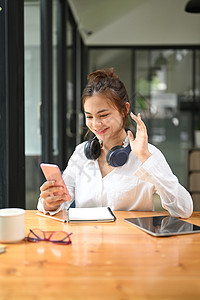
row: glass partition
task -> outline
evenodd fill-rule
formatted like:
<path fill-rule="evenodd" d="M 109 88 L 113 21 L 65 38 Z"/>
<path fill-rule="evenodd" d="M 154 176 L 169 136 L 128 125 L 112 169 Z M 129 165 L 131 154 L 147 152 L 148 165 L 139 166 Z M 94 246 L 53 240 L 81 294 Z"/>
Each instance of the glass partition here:
<path fill-rule="evenodd" d="M 69 158 L 74 150 L 76 146 L 76 134 L 78 134 L 76 126 L 76 122 L 78 115 L 79 112 L 77 111 L 76 100 L 76 90 L 77 86 L 76 77 L 76 66 L 77 68 L 76 53 L 77 49 L 76 48 L 76 27 L 74 22 L 72 19 L 71 14 L 67 22 L 67 37 L 66 42 L 67 56 L 66 60 L 67 68 L 66 66 L 67 72 L 67 77 L 66 88 L 67 92 L 66 99 L 67 114 L 66 131 L 67 149 L 67 154 L 66 163 Z"/>
<path fill-rule="evenodd" d="M 185 110 L 183 103 L 190 101 L 191 96 L 193 75 L 192 50 L 173 50 L 170 49 L 166 50 L 136 51 L 136 65 L 135 69 L 136 87 L 135 112 L 141 112 L 148 128 L 149 142 L 157 146 L 163 152 L 174 172 L 182 183 L 186 186 L 187 182 L 186 174 L 187 150 L 192 144 L 192 117 L 191 110 Z"/>
<path fill-rule="evenodd" d="M 58 11 L 57 13 L 58 7 L 58 0 L 54 0 L 53 2 L 53 6 L 52 31 L 52 40 L 53 46 L 52 44 L 53 66 L 53 99 L 52 110 L 53 130 L 53 153 L 54 163 L 58 163 L 58 158 L 57 158 L 59 154 L 58 147 L 58 93 L 57 88 L 58 68 L 57 59 L 58 51 L 58 47 L 57 26 L 57 19 Z"/>
<path fill-rule="evenodd" d="M 31 1 L 25 1 L 24 12 L 25 58 L 25 129 L 25 148 L 26 170 L 26 209 L 35 209 L 39 193 L 39 188 L 41 181 L 41 174 L 39 166 L 41 159 L 41 143 L 40 120 L 41 96 L 41 76 L 40 49 L 40 14 L 39 1 L 29 2 Z"/>
<path fill-rule="evenodd" d="M 44 179 L 40 167 L 42 153 L 41 120 L 41 58 L 40 15 L 40 1 L 25 1 L 24 11 L 25 57 L 25 148 L 26 170 L 26 209 L 35 209 L 37 204 L 39 193 L 39 188 Z M 57 163 L 58 151 L 58 105 L 57 82 L 57 9 L 58 1 L 54 0 L 52 3 L 52 50 L 53 58 L 52 56 L 53 80 L 53 107 L 52 112 L 53 136 L 53 158 L 55 163 Z"/>
<path fill-rule="evenodd" d="M 173 171 L 178 177 L 180 181 L 183 185 L 187 186 L 187 151 L 192 145 L 192 105 L 186 108 L 185 103 L 192 103 L 193 99 L 193 50 L 189 49 L 138 49 L 128 48 L 120 49 L 116 48 L 112 49 L 106 48 L 100 49 L 96 48 L 90 48 L 89 55 L 89 70 L 92 71 L 98 68 L 110 67 L 114 67 L 126 86 L 130 97 L 131 109 L 136 113 L 140 112 L 148 128 L 149 142 L 158 147 L 164 154 Z M 134 127 L 129 126 L 134 132 Z M 200 68 L 198 67 L 198 73 Z"/>
<path fill-rule="evenodd" d="M 89 53 L 89 72 L 91 72 L 100 68 L 107 68 L 114 67 L 116 72 L 120 77 L 126 84 L 126 86 L 129 96 L 131 96 L 133 92 L 132 79 L 132 50 L 130 49 L 117 49 L 107 48 L 105 49 L 91 49 Z"/>
<path fill-rule="evenodd" d="M 77 128 L 76 127 L 76 116 L 80 113 L 76 111 L 76 97 L 77 79 L 76 81 L 77 53 L 76 44 L 78 31 L 76 29 L 76 25 L 68 6 L 61 1 L 53 0 L 52 3 L 52 94 L 52 111 L 48 115 L 49 124 L 52 125 L 53 133 L 51 137 L 51 130 L 46 134 L 49 142 L 52 138 L 53 152 L 53 162 L 59 165 L 59 161 L 65 161 L 65 165 L 76 145 Z M 42 154 L 41 117 L 45 122 L 47 115 L 41 115 L 41 39 L 40 35 L 41 29 L 41 21 L 40 4 L 46 4 L 45 9 L 49 9 L 48 16 L 51 16 L 51 5 L 47 0 L 46 2 L 26 0 L 24 6 L 25 61 L 25 144 L 26 166 L 26 209 L 35 209 L 37 204 L 39 193 L 39 188 L 44 179 L 40 167 Z M 59 70 L 58 61 L 62 63 L 62 59 L 66 63 L 62 71 L 64 75 L 66 70 L 67 79 L 62 82 L 58 80 L 62 74 L 58 74 Z M 61 50 L 63 40 L 64 42 L 64 55 L 65 59 L 58 55 L 58 50 Z M 66 89 L 66 99 L 62 98 L 63 93 L 59 93 L 58 82 L 62 89 Z M 65 29 L 61 28 L 62 21 L 67 22 L 67 34 Z M 66 139 L 67 143 L 58 143 L 63 135 Z M 58 114 L 62 111 L 64 120 L 62 125 L 62 120 Z M 48 20 L 46 26 L 51 29 L 51 20 Z M 66 14 L 61 14 L 62 9 L 67 9 Z M 63 124 L 63 134 L 58 131 Z M 60 148 L 67 144 L 66 151 Z M 67 120 L 67 128 L 65 128 L 65 115 Z M 63 36 L 66 35 L 66 42 Z M 80 54 L 82 49 L 78 49 Z"/>

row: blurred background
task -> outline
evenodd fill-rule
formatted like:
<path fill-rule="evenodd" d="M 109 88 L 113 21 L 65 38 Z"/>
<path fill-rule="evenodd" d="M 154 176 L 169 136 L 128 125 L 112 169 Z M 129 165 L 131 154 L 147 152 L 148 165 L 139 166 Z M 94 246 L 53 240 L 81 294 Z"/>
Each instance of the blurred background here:
<path fill-rule="evenodd" d="M 81 101 L 81 93 L 87 81 L 87 73 L 100 68 L 114 67 L 116 71 L 126 86 L 130 98 L 131 108 L 135 113 L 140 112 L 148 128 L 149 142 L 158 147 L 164 154 L 174 173 L 180 181 L 192 194 L 195 210 L 200 209 L 199 175 L 200 163 L 199 146 L 195 138 L 195 133 L 200 123 L 200 12 L 185 12 L 187 0 L 78 0 L 50 0 L 32 1 L 24 0 L 24 98 L 25 190 L 25 205 L 27 209 L 36 209 L 39 192 L 39 187 L 44 180 L 39 165 L 42 161 L 57 163 L 63 171 L 76 145 L 84 140 L 85 129 Z M 134 125 L 129 126 L 134 132 Z"/>

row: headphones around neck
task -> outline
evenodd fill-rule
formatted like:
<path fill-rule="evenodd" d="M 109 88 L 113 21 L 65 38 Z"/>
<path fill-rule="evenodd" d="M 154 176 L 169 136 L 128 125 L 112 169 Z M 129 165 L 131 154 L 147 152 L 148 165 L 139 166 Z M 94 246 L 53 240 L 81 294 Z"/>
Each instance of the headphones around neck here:
<path fill-rule="evenodd" d="M 116 146 L 110 149 L 107 154 L 106 156 L 106 160 L 108 164 L 114 167 L 119 167 L 123 165 L 127 162 L 131 150 L 130 143 L 129 145 L 125 147 L 121 146 Z M 84 152 L 86 157 L 91 160 L 95 160 L 100 156 L 101 150 L 101 146 L 96 136 L 94 138 L 86 142 L 84 148 Z"/>

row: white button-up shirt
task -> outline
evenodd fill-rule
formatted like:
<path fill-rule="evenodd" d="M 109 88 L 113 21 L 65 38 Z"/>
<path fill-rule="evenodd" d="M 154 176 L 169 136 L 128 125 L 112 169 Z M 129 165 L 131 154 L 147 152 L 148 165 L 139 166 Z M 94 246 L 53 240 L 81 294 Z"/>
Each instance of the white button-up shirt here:
<path fill-rule="evenodd" d="M 48 211 L 51 215 L 63 209 L 67 209 L 75 199 L 75 207 L 91 207 L 108 206 L 113 210 L 126 210 L 149 211 L 153 211 L 153 194 L 156 193 L 160 196 L 163 208 L 167 209 L 172 216 L 187 218 L 192 214 L 193 208 L 193 203 L 190 195 L 186 189 L 179 183 L 177 178 L 172 172 L 161 151 L 151 144 L 148 144 L 149 150 L 152 156 L 143 163 L 137 158 L 133 152 L 130 153 L 128 160 L 123 166 L 114 168 L 109 174 L 102 178 L 98 162 L 97 160 L 93 161 L 86 158 L 84 152 L 84 142 L 77 146 L 68 163 L 68 165 L 63 174 L 63 178 L 71 196 L 72 200 L 64 203 L 55 211 Z M 44 210 L 43 199 L 39 199 L 38 208 L 41 212 L 48 213 Z"/>

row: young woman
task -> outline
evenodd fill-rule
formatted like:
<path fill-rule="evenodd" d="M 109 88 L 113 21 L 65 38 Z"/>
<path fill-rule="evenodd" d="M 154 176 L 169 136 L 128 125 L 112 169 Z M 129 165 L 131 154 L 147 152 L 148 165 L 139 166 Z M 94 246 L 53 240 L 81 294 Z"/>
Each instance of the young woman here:
<path fill-rule="evenodd" d="M 124 85 L 112 68 L 108 69 L 98 70 L 90 74 L 88 83 L 83 92 L 82 98 L 87 127 L 96 137 L 88 142 L 84 142 L 77 146 L 68 163 L 63 175 L 69 194 L 64 194 L 63 188 L 55 185 L 55 182 L 46 181 L 40 188 L 40 198 L 38 204 L 38 209 L 43 212 L 53 214 L 61 210 L 69 207 L 74 200 L 77 207 L 85 207 L 108 206 L 113 210 L 127 210 L 150 211 L 154 209 L 153 204 L 153 194 L 156 193 L 160 196 L 163 208 L 167 209 L 171 215 L 186 218 L 190 216 L 193 210 L 193 203 L 190 194 L 186 190 L 179 182 L 177 178 L 172 172 L 162 153 L 154 146 L 148 143 L 147 129 L 139 114 L 136 116 L 132 113 L 130 113 L 131 118 L 137 123 L 137 130 L 135 138 L 130 130 L 126 131 L 125 126 L 129 112 L 129 105 L 127 92 Z"/>

